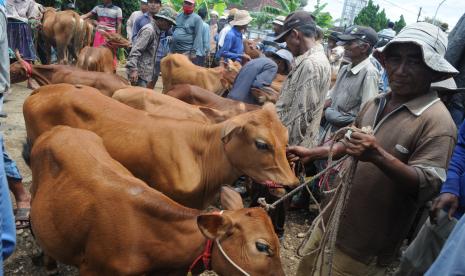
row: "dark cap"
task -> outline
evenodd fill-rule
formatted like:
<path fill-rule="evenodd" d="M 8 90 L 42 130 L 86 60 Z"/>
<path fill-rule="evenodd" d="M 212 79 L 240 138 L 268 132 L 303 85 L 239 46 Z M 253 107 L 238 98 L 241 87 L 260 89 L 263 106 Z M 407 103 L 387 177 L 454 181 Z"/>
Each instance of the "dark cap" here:
<path fill-rule="evenodd" d="M 292 13 L 287 16 L 282 27 L 282 31 L 275 39 L 276 42 L 280 43 L 285 42 L 286 35 L 293 29 L 297 28 L 301 30 L 307 28 L 315 31 L 316 33 L 316 25 L 311 14 L 309 12 L 301 11 L 297 11 Z"/>
<path fill-rule="evenodd" d="M 378 36 L 375 30 L 374 31 L 371 27 L 359 26 L 355 25 L 355 26 L 349 28 L 342 34 L 337 35 L 337 39 L 344 42 L 358 39 L 370 44 L 372 47 L 376 44 L 378 40 Z"/>

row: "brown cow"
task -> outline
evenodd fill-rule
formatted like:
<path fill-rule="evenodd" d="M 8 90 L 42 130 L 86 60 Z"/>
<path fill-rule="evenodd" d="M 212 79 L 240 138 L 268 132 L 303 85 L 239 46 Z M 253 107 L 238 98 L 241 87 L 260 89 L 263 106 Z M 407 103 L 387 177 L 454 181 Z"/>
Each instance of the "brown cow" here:
<path fill-rule="evenodd" d="M 29 65 L 17 54 L 18 61 L 10 66 L 11 83 L 16 83 L 24 81 L 32 77 L 41 86 L 49 84 L 66 83 L 78 85 L 87 85 L 99 89 L 100 92 L 110 97 L 115 91 L 123 88 L 130 87 L 130 83 L 122 77 L 115 74 L 109 74 L 101 72 L 91 72 L 82 70 L 73 66 L 61 65 Z"/>
<path fill-rule="evenodd" d="M 193 105 L 202 106 L 226 112 L 223 114 L 228 118 L 247 112 L 257 110 L 261 108 L 260 106 L 241 102 L 219 96 L 199 87 L 192 85 L 176 85 L 172 89 L 165 94 L 174 97 L 180 100 Z"/>
<path fill-rule="evenodd" d="M 207 124 L 186 120 L 177 120 L 164 117 L 148 116 L 147 112 L 137 110 L 102 95 L 96 89 L 85 86 L 75 86 L 67 84 L 42 86 L 26 99 L 23 110 L 29 142 L 34 142 L 40 134 L 57 125 L 65 125 L 90 130 L 102 137 L 109 153 L 131 171 L 134 175 L 181 204 L 189 207 L 201 209 L 207 207 L 223 185 L 230 184 L 242 175 L 248 175 L 258 183 L 276 188 L 281 191 L 283 186 L 295 186 L 298 182 L 287 161 L 285 149 L 288 140 L 287 130 L 279 120 L 273 105 L 265 105 L 263 109 L 239 115 L 218 124 Z"/>
<path fill-rule="evenodd" d="M 261 55 L 262 57 L 262 53 L 258 48 L 257 43 L 253 40 L 251 40 L 245 39 L 243 42 L 244 49 L 244 53 L 248 55 L 251 59 L 255 59 L 260 57 Z"/>
<path fill-rule="evenodd" d="M 44 37 L 46 42 L 47 56 L 48 61 L 50 64 L 50 45 L 57 49 L 57 55 L 58 63 L 67 64 L 77 60 L 77 55 L 84 46 L 87 41 L 88 43 L 88 25 L 76 12 L 69 10 L 57 12 L 54 8 L 49 7 L 44 10 L 42 22 L 42 29 L 41 33 Z"/>
<path fill-rule="evenodd" d="M 226 114 L 216 110 L 206 110 L 206 108 L 191 105 L 172 97 L 159 93 L 157 93 L 150 89 L 139 87 L 131 87 L 118 90 L 113 94 L 112 98 L 127 105 L 137 109 L 146 111 L 150 114 L 174 119 L 187 120 L 192 120 L 204 123 L 219 122 L 226 120 Z"/>
<path fill-rule="evenodd" d="M 221 66 L 214 68 L 206 68 L 195 65 L 189 60 L 187 56 L 180 54 L 170 54 L 161 60 L 161 71 L 163 83 L 163 93 L 164 93 L 172 89 L 175 84 L 189 84 L 198 86 L 220 95 L 232 86 L 237 75 L 241 68 L 241 65 L 237 62 L 228 61 L 228 63 L 221 62 Z"/>
<path fill-rule="evenodd" d="M 252 94 L 257 100 L 260 104 L 263 104 L 267 102 L 276 103 L 279 98 L 281 91 L 282 86 L 284 81 L 287 77 L 286 75 L 277 74 L 270 86 L 271 90 L 267 87 L 266 86 L 261 89 L 257 88 L 252 88 L 251 91 Z"/>
<path fill-rule="evenodd" d="M 194 261 L 201 256 L 208 241 L 212 246 L 209 251 L 211 268 L 221 275 L 244 275 L 232 263 L 250 275 L 284 275 L 280 259 L 280 246 L 266 212 L 259 208 L 209 213 L 187 208 L 180 205 L 133 176 L 125 167 L 110 157 L 101 138 L 89 131 L 59 126 L 43 134 L 35 143 L 31 155 L 33 180 L 32 193 L 31 224 L 36 240 L 47 255 L 66 264 L 77 266 L 81 275 L 186 275 L 191 264 L 196 274 L 207 268 Z"/>
<path fill-rule="evenodd" d="M 129 41 L 117 33 L 113 34 L 111 33 L 101 32 L 106 39 L 106 43 L 100 47 L 96 47 L 86 46 L 79 54 L 77 63 L 77 67 L 78 67 L 84 70 L 110 73 L 114 73 L 116 68 L 115 69 L 114 62 L 115 54 L 118 48 L 127 48 L 131 46 Z"/>

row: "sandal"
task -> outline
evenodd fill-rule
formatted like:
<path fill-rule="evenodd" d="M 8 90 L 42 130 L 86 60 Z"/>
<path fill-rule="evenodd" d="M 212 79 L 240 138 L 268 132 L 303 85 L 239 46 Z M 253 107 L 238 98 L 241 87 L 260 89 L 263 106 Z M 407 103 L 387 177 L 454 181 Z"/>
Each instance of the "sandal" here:
<path fill-rule="evenodd" d="M 29 218 L 30 212 L 30 208 L 16 208 L 14 212 L 15 217 L 16 229 L 21 229 L 28 228 L 30 224 L 30 220 Z"/>

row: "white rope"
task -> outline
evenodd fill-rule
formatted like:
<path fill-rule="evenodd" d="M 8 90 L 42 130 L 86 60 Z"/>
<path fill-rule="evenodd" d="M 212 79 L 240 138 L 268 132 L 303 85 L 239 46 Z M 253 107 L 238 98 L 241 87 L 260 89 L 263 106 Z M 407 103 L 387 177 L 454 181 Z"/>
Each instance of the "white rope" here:
<path fill-rule="evenodd" d="M 218 237 L 215 241 L 219 249 L 222 254 L 231 265 L 232 265 L 244 275 L 246 276 L 250 276 L 250 274 L 248 273 L 233 261 L 226 253 L 223 249 L 220 243 Z"/>

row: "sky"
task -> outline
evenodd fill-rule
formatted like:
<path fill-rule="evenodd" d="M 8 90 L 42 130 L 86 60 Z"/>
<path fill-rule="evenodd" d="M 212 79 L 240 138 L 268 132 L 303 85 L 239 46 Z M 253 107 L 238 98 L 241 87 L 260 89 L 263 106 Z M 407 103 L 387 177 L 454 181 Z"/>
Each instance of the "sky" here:
<path fill-rule="evenodd" d="M 421 11 L 420 21 L 425 17 L 433 18 L 436 10 L 439 4 L 442 0 L 373 0 L 374 4 L 380 6 L 380 10 L 384 8 L 388 18 L 394 21 L 399 20 L 401 14 L 404 15 L 407 24 L 416 22 L 420 6 L 422 9 L 422 13 Z M 436 18 L 441 21 L 449 24 L 449 32 L 454 27 L 460 18 L 465 12 L 465 0 L 446 0 L 439 9 Z M 320 0 L 320 4 L 328 3 L 324 11 L 330 12 L 334 19 L 340 19 L 343 7 L 344 0 Z M 308 0 L 307 10 L 312 11 L 317 0 Z"/>

